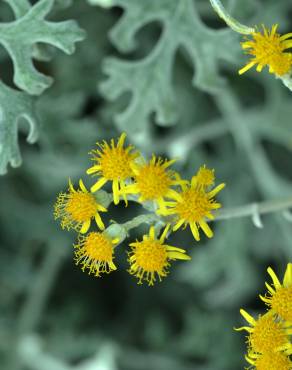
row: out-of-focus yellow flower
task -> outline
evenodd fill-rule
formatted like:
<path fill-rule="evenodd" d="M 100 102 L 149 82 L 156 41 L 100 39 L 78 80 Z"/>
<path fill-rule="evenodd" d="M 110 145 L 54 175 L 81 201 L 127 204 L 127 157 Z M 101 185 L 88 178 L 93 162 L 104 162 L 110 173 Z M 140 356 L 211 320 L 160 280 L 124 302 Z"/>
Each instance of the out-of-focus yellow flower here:
<path fill-rule="evenodd" d="M 250 325 L 251 326 L 246 326 L 236 329 L 238 331 L 245 330 L 249 333 L 248 338 L 249 352 L 262 354 L 267 353 L 273 353 L 277 351 L 282 351 L 286 354 L 290 354 L 292 349 L 292 345 L 290 342 L 289 337 L 290 331 L 285 326 L 282 322 L 275 321 L 274 314 L 273 316 L 270 312 L 262 316 L 259 316 L 257 320 L 247 313 L 245 310 L 241 309 L 240 312 L 241 314 Z"/>
<path fill-rule="evenodd" d="M 270 266 L 267 271 L 272 279 L 273 283 L 273 287 L 267 283 L 266 284 L 267 288 L 269 292 L 269 295 L 264 297 L 260 295 L 260 297 L 269 307 L 272 312 L 277 314 L 284 320 L 291 323 L 292 327 L 292 263 L 288 263 L 284 276 L 282 285 L 274 272 Z"/>
<path fill-rule="evenodd" d="M 156 280 L 156 276 L 158 277 L 159 281 L 168 274 L 168 269 L 170 265 L 169 261 L 178 259 L 183 260 L 190 260 L 189 256 L 185 254 L 185 250 L 172 246 L 164 244 L 166 236 L 170 228 L 169 224 L 164 230 L 160 238 L 158 240 L 155 236 L 155 230 L 153 226 L 150 227 L 149 235 L 144 235 L 142 241 L 137 241 L 130 244 L 132 250 L 129 253 L 129 259 L 130 267 L 129 272 L 137 277 L 139 280 L 138 284 L 142 284 L 143 280 L 147 281 L 149 286 L 153 285 Z"/>
<path fill-rule="evenodd" d="M 97 143 L 99 149 L 91 150 L 92 160 L 97 163 L 87 170 L 87 174 L 95 174 L 101 178 L 91 187 L 91 191 L 94 192 L 101 188 L 105 184 L 111 180 L 112 184 L 113 197 L 115 205 L 119 203 L 120 189 L 122 192 L 125 186 L 125 181 L 134 175 L 131 165 L 139 155 L 131 144 L 124 149 L 124 143 L 126 138 L 126 134 L 122 133 L 116 145 L 115 144 L 114 139 L 112 139 L 110 145 L 105 141 L 102 143 Z"/>
<path fill-rule="evenodd" d="M 274 24 L 270 30 L 263 25 L 263 32 L 256 31 L 251 34 L 252 38 L 241 43 L 243 49 L 249 54 L 253 56 L 246 66 L 239 70 L 239 74 L 243 74 L 257 64 L 256 71 L 260 73 L 265 66 L 269 66 L 269 72 L 279 76 L 283 76 L 291 70 L 292 62 L 292 54 L 284 51 L 292 47 L 292 33 L 285 34 L 281 36 L 277 31 L 278 25 Z"/>
<path fill-rule="evenodd" d="M 100 229 L 104 230 L 104 225 L 98 212 L 104 212 L 108 211 L 102 205 L 98 204 L 93 194 L 87 190 L 82 180 L 79 181 L 79 189 L 75 190 L 70 179 L 69 180 L 69 188 L 67 193 L 60 193 L 54 206 L 54 215 L 55 219 L 61 218 L 61 227 L 68 230 L 73 229 L 82 233 L 86 233 L 90 227 L 92 219 L 95 219 L 97 225 Z"/>
<path fill-rule="evenodd" d="M 214 199 L 215 195 L 225 187 L 224 182 L 208 192 L 206 188 L 213 181 L 210 172 L 206 173 L 207 168 L 200 168 L 197 175 L 193 176 L 191 183 L 181 184 L 182 191 L 179 193 L 173 193 L 174 202 L 167 202 L 167 210 L 159 210 L 158 213 L 167 216 L 173 216 L 174 218 L 175 224 L 173 228 L 174 231 L 178 229 L 182 226 L 190 226 L 193 235 L 196 241 L 200 240 L 199 228 L 201 228 L 209 238 L 213 237 L 213 233 L 206 221 L 208 219 L 212 220 L 215 218 L 211 211 L 221 208 L 221 204 L 216 202 Z"/>
<path fill-rule="evenodd" d="M 215 181 L 215 171 L 216 170 L 207 168 L 206 165 L 204 165 L 200 167 L 197 173 L 193 178 L 193 183 L 199 186 L 205 187 L 207 188 L 214 185 Z"/>
<path fill-rule="evenodd" d="M 139 202 L 150 201 L 155 201 L 160 208 L 164 208 L 165 198 L 169 198 L 173 193 L 174 191 L 172 187 L 178 185 L 185 183 L 185 181 L 180 179 L 178 174 L 173 171 L 168 169 L 176 160 L 167 161 L 159 157 L 157 159 L 154 154 L 148 163 L 134 163 L 132 167 L 134 174 L 134 183 L 127 186 L 120 192 L 123 194 L 139 194 Z"/>
<path fill-rule="evenodd" d="M 119 239 L 112 239 L 104 232 L 91 232 L 85 236 L 80 234 L 78 238 L 78 243 L 74 245 L 75 251 L 75 257 L 76 265 L 80 264 L 83 271 L 87 270 L 89 274 L 95 274 L 96 277 L 99 277 L 101 273 L 109 273 L 112 271 L 117 269 L 113 261 L 114 250 L 114 246 L 118 243 Z"/>

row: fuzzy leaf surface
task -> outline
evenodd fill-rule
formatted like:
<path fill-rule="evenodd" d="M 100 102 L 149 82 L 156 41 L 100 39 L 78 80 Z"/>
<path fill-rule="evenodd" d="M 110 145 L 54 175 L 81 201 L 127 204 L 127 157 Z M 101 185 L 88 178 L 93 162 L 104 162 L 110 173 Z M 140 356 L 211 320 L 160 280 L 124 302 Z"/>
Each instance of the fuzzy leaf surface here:
<path fill-rule="evenodd" d="M 8 87 L 0 81 L 0 174 L 5 174 L 7 171 L 7 165 L 10 163 L 12 167 L 19 167 L 22 161 L 18 141 L 18 124 L 24 120 L 29 124 L 29 132 L 26 140 L 30 143 L 34 143 L 38 137 L 38 119 L 35 110 L 34 98 L 23 92 L 17 91 Z"/>
<path fill-rule="evenodd" d="M 14 82 L 16 86 L 30 94 L 35 95 L 41 94 L 44 90 L 50 86 L 53 80 L 49 77 L 37 71 L 33 63 L 34 46 L 38 43 L 43 43 L 51 45 L 59 49 L 68 54 L 72 54 L 75 49 L 75 43 L 84 39 L 85 33 L 77 24 L 75 21 L 68 21 L 56 22 L 46 21 L 45 18 L 52 9 L 55 0 L 41 0 L 32 6 L 25 0 L 5 0 L 11 7 L 17 19 L 15 21 L 7 23 L 0 23 L 0 42 L 7 51 L 12 60 L 14 68 Z"/>
<path fill-rule="evenodd" d="M 135 50 L 137 46 L 135 36 L 140 29 L 151 22 L 158 21 L 163 27 L 161 35 L 151 52 L 144 58 L 137 61 L 129 61 L 118 58 L 106 58 L 104 62 L 104 72 L 108 76 L 107 80 L 100 85 L 100 90 L 107 99 L 114 100 L 125 93 L 130 92 L 132 96 L 130 102 L 122 113 L 116 116 L 116 122 L 120 129 L 131 131 L 140 131 L 149 119 L 149 115 L 154 112 L 156 123 L 165 126 L 174 125 L 178 119 L 175 91 L 172 80 L 175 56 L 181 46 L 186 53 L 187 59 L 194 69 L 193 85 L 202 90 L 212 93 L 217 93 L 225 84 L 218 71 L 220 59 L 230 62 L 235 62 L 237 50 L 234 49 L 236 35 L 229 30 L 213 30 L 207 27 L 201 20 L 197 11 L 196 4 L 191 0 L 178 1 L 174 0 L 150 0 L 146 2 L 131 0 L 112 0 L 107 2 L 99 0 L 91 0 L 90 4 L 99 5 L 104 7 L 117 6 L 124 8 L 124 12 L 120 19 L 110 33 L 110 39 L 121 53 L 126 53 Z"/>

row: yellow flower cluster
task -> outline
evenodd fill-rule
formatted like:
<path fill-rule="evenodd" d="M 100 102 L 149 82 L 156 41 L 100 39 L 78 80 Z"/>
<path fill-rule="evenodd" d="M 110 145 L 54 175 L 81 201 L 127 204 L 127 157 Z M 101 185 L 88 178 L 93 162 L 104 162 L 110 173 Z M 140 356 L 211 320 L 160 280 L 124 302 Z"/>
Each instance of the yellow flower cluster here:
<path fill-rule="evenodd" d="M 283 76 L 291 71 L 292 63 L 292 53 L 285 51 L 288 49 L 292 48 L 292 33 L 285 34 L 281 36 L 277 31 L 278 25 L 276 24 L 272 26 L 271 30 L 268 29 L 262 24 L 263 31 L 261 32 L 257 30 L 251 34 L 252 38 L 241 43 L 243 49 L 246 53 L 251 55 L 252 57 L 248 64 L 246 66 L 239 70 L 239 75 L 244 73 L 257 64 L 256 71 L 260 73 L 265 66 L 269 66 L 269 72 L 278 76 Z"/>
<path fill-rule="evenodd" d="M 207 221 L 215 219 L 213 212 L 222 206 L 215 199 L 216 194 L 225 187 L 225 183 L 214 187 L 215 179 L 215 172 L 203 165 L 190 181 L 182 179 L 179 174 L 170 168 L 176 160 L 169 160 L 154 156 L 148 161 L 131 145 L 125 146 L 126 133 L 122 133 L 116 143 L 113 138 L 110 142 L 97 143 L 97 148 L 90 152 L 94 165 L 87 170 L 87 174 L 98 177 L 89 192 L 81 179 L 77 191 L 69 179 L 68 192 L 60 193 L 55 204 L 54 213 L 55 219 L 60 219 L 62 228 L 68 230 L 73 229 L 80 233 L 75 248 L 75 260 L 81 267 L 96 276 L 116 270 L 116 266 L 113 261 L 115 247 L 126 238 L 118 233 L 114 235 L 106 229 L 99 212 L 106 212 L 111 200 L 116 206 L 122 199 L 127 206 L 129 200 L 138 202 L 154 216 L 151 222 L 146 218 L 144 222 L 152 223 L 148 235 L 144 235 L 143 239 L 130 244 L 129 261 L 130 266 L 129 272 L 138 278 L 140 284 L 144 279 L 152 286 L 158 277 L 159 280 L 167 275 L 171 260 L 189 260 L 190 258 L 183 249 L 165 244 L 165 240 L 171 231 L 175 231 L 181 227 L 189 225 L 196 242 L 200 240 L 200 229 L 210 238 L 214 235 Z M 137 223 L 132 221 L 120 225 L 119 230 L 124 230 L 125 236 L 131 228 L 136 227 Z M 100 188 L 111 182 L 112 194 L 107 193 Z M 100 231 L 89 231 L 93 219 Z M 106 202 L 102 200 L 101 192 L 105 193 L 110 201 Z M 165 227 L 160 238 L 156 235 L 163 225 Z"/>
<path fill-rule="evenodd" d="M 244 326 L 235 330 L 246 330 L 248 333 L 247 339 L 248 347 L 248 353 L 245 359 L 251 364 L 253 369 L 258 370 L 291 370 L 292 363 L 289 357 L 292 353 L 292 345 L 291 341 L 292 329 L 292 263 L 288 263 L 282 284 L 270 266 L 267 270 L 272 280 L 272 285 L 265 283 L 269 293 L 264 296 L 259 297 L 265 302 L 268 307 L 268 311 L 264 315 L 260 315 L 255 319 L 244 310 L 240 310 L 241 314 L 249 324 L 249 326 Z"/>

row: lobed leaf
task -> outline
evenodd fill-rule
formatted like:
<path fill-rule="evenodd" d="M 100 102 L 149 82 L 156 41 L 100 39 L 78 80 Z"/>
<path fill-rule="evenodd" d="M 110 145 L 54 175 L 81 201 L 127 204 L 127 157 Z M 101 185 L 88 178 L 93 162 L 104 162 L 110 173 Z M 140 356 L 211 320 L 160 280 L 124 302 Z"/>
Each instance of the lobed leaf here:
<path fill-rule="evenodd" d="M 38 131 L 39 121 L 35 112 L 34 99 L 30 96 L 23 92 L 17 91 L 10 88 L 0 81 L 0 174 L 5 174 L 7 171 L 7 166 L 9 162 L 12 167 L 19 167 L 22 161 L 18 143 L 18 125 L 23 119 L 30 125 L 29 133 L 26 140 L 30 143 L 34 143 L 38 137 Z"/>
<path fill-rule="evenodd" d="M 86 33 L 77 25 L 76 21 L 51 22 L 44 19 L 51 10 L 55 0 L 41 0 L 31 7 L 26 0 L 6 0 L 14 12 L 17 18 L 15 21 L 7 23 L 0 23 L 0 42 L 8 52 L 12 60 L 14 68 L 14 83 L 20 88 L 33 95 L 39 95 L 52 84 L 52 78 L 38 72 L 33 63 L 33 47 L 38 43 L 43 43 L 51 45 L 59 49 L 68 54 L 72 54 L 75 49 L 75 43 L 84 39 Z"/>
<path fill-rule="evenodd" d="M 91 0 L 89 3 L 104 6 L 120 6 L 126 10 L 110 33 L 111 40 L 119 51 L 123 53 L 132 51 L 137 47 L 135 37 L 138 31 L 145 25 L 154 21 L 159 21 L 163 26 L 162 34 L 150 54 L 140 61 L 127 61 L 116 58 L 106 58 L 104 64 L 104 72 L 108 75 L 108 79 L 100 85 L 100 89 L 104 96 L 110 100 L 114 100 L 126 92 L 131 92 L 132 97 L 124 112 L 116 116 L 116 123 L 124 130 L 142 130 L 149 119 L 149 115 L 154 112 L 156 116 L 156 122 L 161 125 L 171 125 L 176 123 L 178 119 L 175 91 L 172 81 L 175 54 L 181 46 L 187 53 L 187 58 L 194 68 L 193 85 L 202 90 L 212 93 L 218 93 L 225 83 L 219 72 L 219 63 L 220 59 L 231 62 L 236 60 L 235 40 L 236 36 L 231 30 L 212 30 L 203 24 L 197 12 L 196 4 L 191 0 L 178 1 L 174 0 L 150 0 L 146 2 L 131 0 L 114 0 L 106 2 L 102 0 Z"/>

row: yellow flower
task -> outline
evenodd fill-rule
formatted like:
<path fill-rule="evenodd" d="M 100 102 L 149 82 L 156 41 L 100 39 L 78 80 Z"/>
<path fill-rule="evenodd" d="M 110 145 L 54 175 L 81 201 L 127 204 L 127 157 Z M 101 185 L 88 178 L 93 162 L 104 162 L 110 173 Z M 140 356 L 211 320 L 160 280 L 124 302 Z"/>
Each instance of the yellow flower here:
<path fill-rule="evenodd" d="M 185 181 L 179 179 L 179 176 L 174 171 L 168 170 L 168 167 L 172 165 L 176 160 L 167 161 L 159 157 L 157 158 L 153 155 L 151 160 L 147 163 L 140 164 L 136 163 L 132 165 L 132 170 L 133 168 L 135 182 L 125 187 L 121 192 L 124 194 L 139 194 L 139 202 L 150 201 L 156 201 L 159 207 L 164 208 L 165 198 L 170 197 L 174 191 L 171 187 L 177 185 L 185 183 Z"/>
<path fill-rule="evenodd" d="M 272 353 L 278 351 L 284 351 L 286 355 L 292 353 L 292 345 L 289 340 L 290 329 L 286 328 L 284 324 L 275 320 L 274 315 L 268 313 L 262 316 L 259 315 L 258 319 L 256 320 L 244 310 L 242 308 L 240 311 L 241 314 L 250 325 L 251 326 L 246 326 L 236 329 L 238 331 L 242 330 L 246 330 L 249 334 L 248 339 L 249 348 L 250 352 L 259 353 L 261 354 L 266 353 Z"/>
<path fill-rule="evenodd" d="M 292 368 L 292 363 L 289 358 L 288 356 L 281 352 L 267 352 L 261 355 L 255 354 L 252 353 L 247 356 L 246 355 L 246 360 L 252 365 L 254 366 L 254 370 L 291 370 Z"/>
<path fill-rule="evenodd" d="M 193 182 L 200 186 L 205 187 L 209 187 L 214 185 L 215 181 L 215 171 L 216 170 L 207 168 L 206 165 L 200 167 L 197 173 L 194 177 L 194 178 Z"/>
<path fill-rule="evenodd" d="M 221 207 L 221 204 L 214 201 L 214 196 L 225 187 L 224 183 L 217 186 L 209 192 L 207 192 L 205 186 L 198 182 L 198 175 L 192 177 L 191 183 L 181 185 L 183 191 L 172 196 L 176 201 L 167 203 L 168 208 L 165 210 L 160 210 L 157 212 L 165 216 L 170 215 L 174 217 L 175 224 L 173 230 L 175 231 L 183 225 L 186 227 L 188 224 L 196 241 L 200 241 L 199 226 L 209 238 L 213 237 L 213 233 L 206 221 L 206 219 L 214 220 L 214 216 L 211 212 Z"/>
<path fill-rule="evenodd" d="M 90 227 L 92 219 L 95 219 L 97 225 L 100 229 L 104 230 L 104 225 L 98 212 L 104 212 L 108 211 L 102 205 L 98 204 L 93 194 L 87 190 L 82 180 L 79 181 L 79 189 L 75 190 L 70 179 L 69 180 L 69 188 L 67 193 L 60 193 L 54 206 L 54 215 L 55 219 L 61 218 L 61 227 L 68 230 L 73 229 L 82 233 L 86 233 Z"/>
<path fill-rule="evenodd" d="M 285 34 L 281 36 L 277 31 L 278 24 L 274 24 L 270 32 L 263 24 L 263 32 L 254 32 L 251 34 L 253 38 L 252 40 L 247 40 L 241 44 L 246 53 L 252 55 L 253 57 L 248 64 L 239 71 L 239 74 L 243 74 L 257 64 L 256 71 L 260 73 L 265 66 L 269 66 L 269 72 L 281 76 L 287 73 L 291 70 L 292 62 L 292 54 L 284 51 L 292 47 L 292 33 Z"/>
<path fill-rule="evenodd" d="M 292 263 L 288 263 L 284 277 L 282 285 L 274 272 L 270 266 L 267 271 L 272 279 L 273 283 L 273 287 L 266 283 L 270 296 L 260 297 L 269 307 L 273 313 L 277 313 L 283 320 L 290 321 L 292 327 Z"/>
<path fill-rule="evenodd" d="M 155 230 L 153 226 L 150 227 L 149 235 L 144 235 L 142 241 L 137 241 L 129 245 L 133 248 L 129 254 L 129 259 L 130 267 L 129 272 L 137 277 L 139 280 L 138 284 L 142 284 L 143 279 L 147 281 L 149 286 L 153 285 L 156 280 L 156 275 L 159 279 L 159 281 L 168 274 L 168 269 L 170 265 L 169 260 L 174 260 L 178 259 L 185 260 L 190 260 L 189 256 L 185 254 L 185 250 L 172 246 L 164 244 L 166 236 L 170 226 L 168 225 L 164 230 L 160 238 L 158 240 L 155 236 Z"/>
<path fill-rule="evenodd" d="M 110 146 L 105 140 L 102 144 L 96 143 L 100 148 L 91 151 L 93 161 L 97 163 L 87 170 L 87 174 L 96 174 L 101 178 L 91 187 L 91 191 L 94 192 L 101 188 L 107 181 L 112 181 L 112 187 L 114 203 L 118 205 L 119 201 L 120 189 L 123 190 L 125 186 L 125 181 L 134 175 L 131 165 L 135 159 L 140 155 L 136 152 L 132 150 L 135 148 L 131 145 L 125 148 L 123 147 L 125 142 L 126 134 L 122 132 L 116 146 L 112 138 Z"/>
<path fill-rule="evenodd" d="M 116 270 L 116 267 L 113 261 L 114 246 L 118 243 L 119 239 L 112 239 L 104 232 L 92 232 L 84 236 L 79 234 L 78 240 L 78 244 L 74 245 L 74 248 L 76 248 L 75 255 L 75 259 L 76 265 L 82 265 L 82 271 L 88 270 L 89 274 L 93 273 L 97 277 L 99 277 L 101 273 L 109 273 L 114 270 Z"/>

